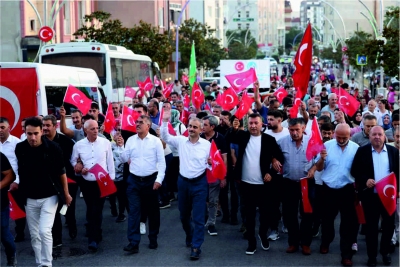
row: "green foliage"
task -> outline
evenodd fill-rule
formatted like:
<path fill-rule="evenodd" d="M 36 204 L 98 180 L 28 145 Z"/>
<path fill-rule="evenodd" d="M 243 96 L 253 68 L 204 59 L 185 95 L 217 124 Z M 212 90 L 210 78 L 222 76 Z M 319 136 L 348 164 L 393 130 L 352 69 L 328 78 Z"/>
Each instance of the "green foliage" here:
<path fill-rule="evenodd" d="M 207 64 L 207 68 L 214 68 L 218 67 L 221 59 L 225 59 L 227 55 L 225 49 L 221 45 L 220 40 L 212 36 L 215 30 L 206 24 L 203 24 L 193 19 L 189 19 L 182 23 L 179 29 L 179 50 L 181 53 L 181 61 L 179 65 L 182 68 L 188 68 L 190 64 L 190 58 L 192 42 L 194 41 L 195 47 L 197 66 L 201 66 L 205 63 Z"/>
<path fill-rule="evenodd" d="M 362 66 L 358 66 L 356 60 L 357 55 L 366 55 L 368 59 L 368 65 L 364 67 L 371 70 L 375 70 L 379 65 L 376 61 L 377 55 L 377 48 L 373 43 L 378 42 L 373 39 L 372 35 L 363 31 L 355 31 L 351 38 L 350 38 L 345 41 L 348 50 L 344 53 L 348 56 L 349 64 L 360 71 L 361 67 Z M 366 44 L 373 44 L 369 46 Z"/>
<path fill-rule="evenodd" d="M 342 46 L 343 45 L 339 44 L 336 49 L 336 50 L 335 54 L 332 47 L 324 48 L 321 50 L 320 51 L 320 58 L 325 59 L 331 60 L 336 64 L 341 64 L 342 62 L 342 50 L 341 52 Z"/>
<path fill-rule="evenodd" d="M 73 34 L 74 36 L 84 38 L 85 41 L 96 41 L 101 43 L 117 45 L 123 46 L 137 54 L 141 54 L 149 56 L 154 61 L 158 62 L 159 66 L 163 68 L 168 65 L 171 53 L 172 53 L 173 49 L 169 42 L 168 34 L 164 33 L 160 33 L 160 29 L 142 21 L 137 25 L 132 28 L 123 27 L 121 21 L 117 19 L 115 20 L 110 19 L 112 14 L 102 11 L 96 11 L 91 14 L 84 16 L 85 21 L 92 24 L 89 26 L 83 25 Z"/>
<path fill-rule="evenodd" d="M 228 30 L 226 33 L 226 37 L 228 40 L 228 55 L 229 59 L 252 59 L 256 57 L 258 48 L 256 39 L 252 36 L 250 31 L 246 30 L 240 30 L 232 31 Z"/>
<path fill-rule="evenodd" d="M 285 49 L 287 54 L 289 54 L 293 49 L 293 42 L 295 37 L 297 36 L 296 41 L 295 45 L 298 45 L 301 41 L 302 35 L 296 36 L 302 32 L 303 31 L 296 27 L 292 27 L 286 34 L 285 39 Z"/>

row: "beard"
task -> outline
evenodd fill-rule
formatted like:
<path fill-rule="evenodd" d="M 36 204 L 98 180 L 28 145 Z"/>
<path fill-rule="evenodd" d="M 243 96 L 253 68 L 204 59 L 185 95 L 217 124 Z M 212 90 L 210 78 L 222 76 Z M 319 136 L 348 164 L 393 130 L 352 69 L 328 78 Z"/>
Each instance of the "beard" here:
<path fill-rule="evenodd" d="M 316 115 L 314 114 L 309 114 L 309 119 L 313 120 L 314 119 Z"/>
<path fill-rule="evenodd" d="M 271 124 L 267 124 L 267 128 L 270 130 L 275 130 L 279 127 L 277 126 L 272 126 Z"/>
<path fill-rule="evenodd" d="M 324 143 L 332 139 L 328 137 L 323 137 L 323 141 Z"/>

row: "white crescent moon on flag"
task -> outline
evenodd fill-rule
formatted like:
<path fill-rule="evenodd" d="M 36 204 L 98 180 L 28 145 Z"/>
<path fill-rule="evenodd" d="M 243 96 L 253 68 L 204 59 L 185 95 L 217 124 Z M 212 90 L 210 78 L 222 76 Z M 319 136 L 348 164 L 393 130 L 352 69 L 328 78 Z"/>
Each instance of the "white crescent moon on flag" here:
<path fill-rule="evenodd" d="M 199 98 L 197 97 L 201 96 L 201 92 L 200 89 L 195 89 L 197 90 L 194 90 L 193 94 L 195 98 Z M 199 92 L 199 93 L 197 96 L 196 93 Z"/>
<path fill-rule="evenodd" d="M 232 100 L 227 104 L 232 104 L 234 100 L 232 96 L 231 95 L 227 95 L 226 98 L 226 99 L 229 98 Z"/>
<path fill-rule="evenodd" d="M 98 175 L 98 177 L 101 181 L 101 178 L 106 176 L 103 172 L 99 172 Z"/>
<path fill-rule="evenodd" d="M 306 50 L 308 47 L 308 43 L 306 43 L 302 45 L 299 50 L 299 56 L 298 60 L 300 65 L 303 66 L 302 62 L 301 61 L 301 56 L 304 50 Z"/>
<path fill-rule="evenodd" d="M 75 93 L 74 94 L 73 93 L 71 97 L 74 102 L 78 104 L 78 103 L 74 98 L 77 96 L 79 96 L 79 94 Z"/>
<path fill-rule="evenodd" d="M 236 78 L 233 82 L 233 83 L 236 87 L 240 87 L 243 81 L 244 80 L 241 78 Z M 240 84 L 237 84 L 238 79 L 239 80 L 243 80 L 242 81 Z"/>
<path fill-rule="evenodd" d="M 283 92 L 278 92 L 276 96 L 277 96 L 278 99 L 280 99 L 280 94 L 283 94 Z"/>
<path fill-rule="evenodd" d="M 15 117 L 13 126 L 12 126 L 11 130 L 13 130 L 16 126 L 19 120 L 21 113 L 20 103 L 17 96 L 15 94 L 12 90 L 4 86 L 1 86 L 0 84 L 0 92 L 1 90 L 0 98 L 4 99 L 5 100 L 12 106 L 14 113 L 14 117 Z"/>
<path fill-rule="evenodd" d="M 127 117 L 127 121 L 128 125 L 133 126 L 135 126 L 135 124 L 134 121 L 132 125 L 131 119 L 133 119 L 131 115 L 128 115 Z"/>
<path fill-rule="evenodd" d="M 301 103 L 301 100 L 300 98 L 296 98 L 294 104 L 297 105 L 297 100 L 298 101 L 300 101 L 300 103 L 298 105 L 302 104 Z"/>
<path fill-rule="evenodd" d="M 44 30 L 40 31 L 40 37 L 43 39 L 47 38 L 49 36 L 48 31 L 47 29 L 42 29 Z M 46 36 L 44 36 L 44 33 L 47 32 Z"/>
<path fill-rule="evenodd" d="M 383 192 L 386 197 L 390 197 L 390 198 L 394 196 L 389 196 L 386 194 L 386 190 L 389 188 L 393 188 L 395 191 L 395 189 L 394 185 L 387 184 L 389 185 L 385 185 L 384 189 L 383 187 Z"/>
<path fill-rule="evenodd" d="M 342 105 L 349 105 L 349 104 L 348 100 L 346 103 L 345 101 L 345 104 L 344 104 L 341 102 L 342 98 L 346 98 L 344 99 L 349 100 L 347 98 L 346 96 L 340 96 L 339 101 L 340 104 Z"/>

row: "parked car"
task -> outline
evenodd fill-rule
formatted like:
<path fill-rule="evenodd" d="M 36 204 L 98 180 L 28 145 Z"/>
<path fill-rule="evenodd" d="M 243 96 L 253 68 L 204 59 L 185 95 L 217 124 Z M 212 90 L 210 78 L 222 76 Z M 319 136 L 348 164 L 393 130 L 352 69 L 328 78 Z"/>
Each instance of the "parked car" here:
<path fill-rule="evenodd" d="M 278 65 L 277 61 L 273 58 L 270 57 L 266 57 L 263 59 L 268 60 L 270 61 L 270 65 L 271 67 L 274 66 L 274 67 Z"/>

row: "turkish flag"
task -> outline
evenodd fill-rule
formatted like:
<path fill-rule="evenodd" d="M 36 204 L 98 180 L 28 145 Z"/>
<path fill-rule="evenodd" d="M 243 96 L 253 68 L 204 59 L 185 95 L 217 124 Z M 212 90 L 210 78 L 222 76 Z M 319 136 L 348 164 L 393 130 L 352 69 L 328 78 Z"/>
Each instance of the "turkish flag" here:
<path fill-rule="evenodd" d="M 331 93 L 339 94 L 338 93 L 338 92 L 337 88 L 331 87 L 330 91 L 331 89 Z"/>
<path fill-rule="evenodd" d="M 355 208 L 358 220 L 359 225 L 360 224 L 364 224 L 366 223 L 365 216 L 361 201 L 356 200 L 354 204 L 355 204 Z"/>
<path fill-rule="evenodd" d="M 125 97 L 135 98 L 137 91 L 132 88 L 128 86 L 126 86 L 125 89 Z"/>
<path fill-rule="evenodd" d="M 181 113 L 180 114 L 180 121 L 185 125 L 187 125 L 189 116 L 189 112 L 183 109 Z"/>
<path fill-rule="evenodd" d="M 138 87 L 139 87 L 138 91 L 139 91 L 138 97 L 141 98 L 145 96 L 145 94 L 144 83 L 140 81 L 137 81 Z"/>
<path fill-rule="evenodd" d="M 8 194 L 9 202 L 9 208 L 10 212 L 9 215 L 11 219 L 15 221 L 15 220 L 26 217 L 26 213 L 19 207 L 12 194 L 10 190 L 6 193 Z"/>
<path fill-rule="evenodd" d="M 212 112 L 210 104 L 207 102 L 204 104 L 204 110 L 208 110 L 208 111 Z"/>
<path fill-rule="evenodd" d="M 193 85 L 191 99 L 192 99 L 192 103 L 194 107 L 198 110 L 202 109 L 201 108 L 201 106 L 204 102 L 204 93 L 202 89 L 200 87 L 196 81 Z"/>
<path fill-rule="evenodd" d="M 345 113 L 349 116 L 352 117 L 358 109 L 360 105 L 360 102 L 355 98 L 351 95 L 345 90 L 341 88 L 339 88 L 338 99 L 338 107 Z"/>
<path fill-rule="evenodd" d="M 104 132 L 109 133 L 114 129 L 116 121 L 114 116 L 113 113 L 111 101 L 108 105 L 108 106 L 105 118 L 104 127 Z"/>
<path fill-rule="evenodd" d="M 312 207 L 309 199 L 308 192 L 308 179 L 306 178 L 301 178 L 300 181 L 302 196 L 303 209 L 304 213 L 312 213 Z"/>
<path fill-rule="evenodd" d="M 65 102 L 75 106 L 76 107 L 85 115 L 87 114 L 91 107 L 92 101 L 91 99 L 86 96 L 83 92 L 71 85 L 69 85 L 66 91 L 63 102 Z"/>
<path fill-rule="evenodd" d="M 258 79 L 254 68 L 250 68 L 250 69 L 244 72 L 234 74 L 226 75 L 224 76 L 231 85 L 234 90 L 238 93 L 245 89 L 250 85 L 256 81 Z"/>
<path fill-rule="evenodd" d="M 170 84 L 169 85 L 164 87 L 163 90 L 163 95 L 166 97 L 164 98 L 169 98 L 171 93 L 172 93 L 174 84 L 172 83 Z"/>
<path fill-rule="evenodd" d="M 222 106 L 224 103 L 224 98 L 223 94 L 219 93 L 218 94 L 216 99 L 216 103 L 222 107 Z"/>
<path fill-rule="evenodd" d="M 67 177 L 67 183 L 75 183 L 77 182 L 72 179 Z"/>
<path fill-rule="evenodd" d="M 183 136 L 188 137 L 189 135 L 188 129 L 185 129 L 187 130 L 183 133 L 182 134 Z"/>
<path fill-rule="evenodd" d="M 395 174 L 392 172 L 387 176 L 376 182 L 375 187 L 381 201 L 383 205 L 387 211 L 390 216 L 396 211 L 396 197 L 398 193 L 397 187 L 397 183 Z"/>
<path fill-rule="evenodd" d="M 214 139 L 211 144 L 210 152 L 210 156 L 212 161 L 212 173 L 213 177 L 215 177 L 221 180 L 223 180 L 225 178 L 227 171 L 227 169 L 221 154 L 216 145 L 214 141 Z"/>
<path fill-rule="evenodd" d="M 302 101 L 301 100 L 302 96 L 300 95 L 302 94 L 299 90 L 298 92 L 297 90 L 296 95 L 293 106 L 290 110 L 290 117 L 293 118 L 297 118 L 298 114 L 298 110 L 300 106 Z"/>
<path fill-rule="evenodd" d="M 182 74 L 182 75 L 181 79 L 184 84 L 182 85 L 186 85 L 187 84 L 189 80 L 187 75 L 186 74 Z"/>
<path fill-rule="evenodd" d="M 244 92 L 242 96 L 242 100 L 240 101 L 239 106 L 235 114 L 235 115 L 239 120 L 243 118 L 248 112 L 251 106 L 253 101 L 247 94 L 247 92 Z"/>
<path fill-rule="evenodd" d="M 121 120 L 122 120 L 121 127 L 122 130 L 124 130 L 136 133 L 136 126 L 135 122 L 140 115 L 139 113 L 125 106 L 124 105 Z"/>
<path fill-rule="evenodd" d="M 156 86 L 160 86 L 161 85 L 160 81 L 157 76 L 158 75 L 154 75 L 154 85 Z"/>
<path fill-rule="evenodd" d="M 229 111 L 232 109 L 237 105 L 239 101 L 238 97 L 236 93 L 232 88 L 228 88 L 223 94 L 223 101 L 222 105 L 221 105 L 223 109 Z"/>
<path fill-rule="evenodd" d="M 25 118 L 38 115 L 38 111 L 37 98 L 36 94 L 38 90 L 38 80 L 35 68 L 0 68 L 0 82 L 1 86 L 0 93 L 0 113 L 2 117 L 6 117 L 9 122 L 12 135 L 19 137 L 22 133 L 21 122 L 23 118 Z"/>
<path fill-rule="evenodd" d="M 294 59 L 295 71 L 292 76 L 294 86 L 297 92 L 301 92 L 298 98 L 302 98 L 307 92 L 309 82 L 312 60 L 313 45 L 312 38 L 312 33 L 311 24 L 309 23 L 307 27 Z"/>
<path fill-rule="evenodd" d="M 183 99 L 184 104 L 184 108 L 187 109 L 189 109 L 190 105 L 190 99 L 189 95 L 185 95 Z"/>
<path fill-rule="evenodd" d="M 143 83 L 143 89 L 146 91 L 151 91 L 153 89 L 153 85 L 151 80 L 149 76 L 147 76 L 147 77 Z"/>
<path fill-rule="evenodd" d="M 97 163 L 91 168 L 89 170 L 95 177 L 99 187 L 100 191 L 100 197 L 102 198 L 112 194 L 116 192 L 117 190 L 115 185 L 113 181 L 107 172 Z"/>
<path fill-rule="evenodd" d="M 324 145 L 316 118 L 314 118 L 312 124 L 312 128 L 311 126 L 312 133 L 307 146 L 306 153 L 306 157 L 309 162 L 313 157 L 314 157 L 318 155 L 325 147 Z"/>
<path fill-rule="evenodd" d="M 282 87 L 280 88 L 272 94 L 275 96 L 276 96 L 277 99 L 281 104 L 283 100 L 288 94 L 288 92 Z"/>

